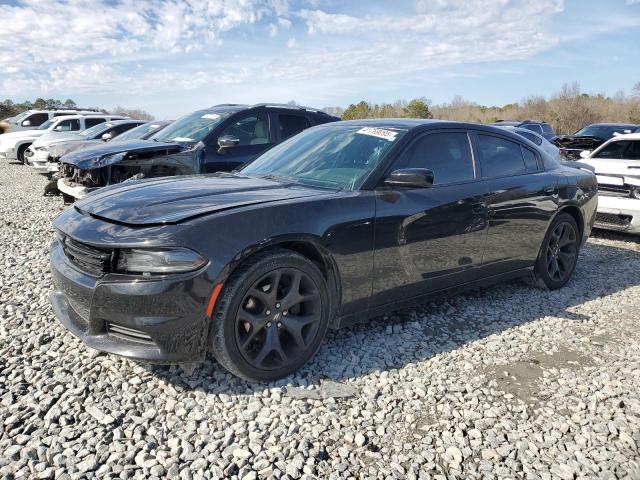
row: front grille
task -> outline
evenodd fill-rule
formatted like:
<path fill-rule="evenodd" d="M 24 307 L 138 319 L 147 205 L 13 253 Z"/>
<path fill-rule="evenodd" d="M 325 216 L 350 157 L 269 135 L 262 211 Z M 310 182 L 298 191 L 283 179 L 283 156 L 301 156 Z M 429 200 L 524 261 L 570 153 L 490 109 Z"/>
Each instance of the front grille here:
<path fill-rule="evenodd" d="M 628 215 L 621 215 L 609 213 L 605 213 L 598 212 L 596 215 L 596 221 L 595 219 L 596 226 L 602 226 L 622 230 L 626 230 L 629 226 L 633 218 L 632 216 Z"/>
<path fill-rule="evenodd" d="M 111 322 L 107 322 L 107 332 L 111 335 L 115 337 L 134 342 L 138 343 L 147 344 L 154 344 L 154 343 L 150 336 L 145 333 L 141 331 L 119 325 Z"/>
<path fill-rule="evenodd" d="M 112 270 L 111 269 L 114 254 L 113 250 L 99 249 L 74 240 L 69 237 L 65 237 L 63 244 L 63 248 L 66 255 L 71 261 L 81 269 L 93 275 L 99 276 Z"/>

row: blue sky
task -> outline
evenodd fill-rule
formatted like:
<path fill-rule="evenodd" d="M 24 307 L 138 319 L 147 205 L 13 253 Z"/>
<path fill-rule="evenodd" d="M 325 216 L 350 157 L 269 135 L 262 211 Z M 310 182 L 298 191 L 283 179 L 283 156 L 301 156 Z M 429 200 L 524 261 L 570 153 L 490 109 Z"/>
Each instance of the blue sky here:
<path fill-rule="evenodd" d="M 0 97 L 19 101 L 36 98 L 73 98 L 82 106 L 123 106 L 145 109 L 158 117 L 173 117 L 217 103 L 285 102 L 291 100 L 318 107 L 344 106 L 362 99 L 378 103 L 425 96 L 436 104 L 449 101 L 456 95 L 486 105 L 500 105 L 520 100 L 529 95 L 552 95 L 566 82 L 578 81 L 584 92 L 614 94 L 623 89 L 627 94 L 640 79 L 640 0 L 396 0 L 392 1 L 284 0 L 50 0 L 0 1 Z"/>

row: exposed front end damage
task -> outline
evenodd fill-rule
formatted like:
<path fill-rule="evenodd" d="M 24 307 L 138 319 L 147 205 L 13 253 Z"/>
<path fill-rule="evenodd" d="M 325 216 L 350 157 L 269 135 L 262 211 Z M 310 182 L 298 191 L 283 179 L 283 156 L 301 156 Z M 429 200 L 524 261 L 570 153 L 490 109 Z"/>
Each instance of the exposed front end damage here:
<path fill-rule="evenodd" d="M 183 150 L 179 145 L 172 145 L 158 149 L 145 149 L 121 152 L 105 155 L 92 161 L 85 161 L 65 162 L 65 157 L 61 158 L 60 168 L 54 179 L 58 190 L 65 195 L 65 199 L 70 201 L 82 198 L 91 192 L 100 188 L 124 182 L 149 178 L 169 176 L 197 174 L 202 173 L 201 167 L 204 154 L 204 147 L 201 143 Z"/>
<path fill-rule="evenodd" d="M 605 140 L 599 137 L 587 136 L 579 136 L 568 135 L 556 137 L 553 142 L 560 150 L 561 157 L 567 160 L 580 160 L 580 155 L 582 151 L 593 151 L 605 142 Z"/>

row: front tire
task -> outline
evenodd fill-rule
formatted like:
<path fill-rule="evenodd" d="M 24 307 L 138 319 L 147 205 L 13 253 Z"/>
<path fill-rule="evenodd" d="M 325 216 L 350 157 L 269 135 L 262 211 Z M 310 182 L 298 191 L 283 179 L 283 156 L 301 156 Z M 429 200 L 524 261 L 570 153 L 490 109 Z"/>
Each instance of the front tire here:
<path fill-rule="evenodd" d="M 298 253 L 282 249 L 275 249 L 254 255 L 236 270 L 227 281 L 217 302 L 211 321 L 209 339 L 210 348 L 217 361 L 233 374 L 250 381 L 268 382 L 287 376 L 297 370 L 312 358 L 319 348 L 327 330 L 330 313 L 329 293 L 325 279 L 316 265 Z"/>
<path fill-rule="evenodd" d="M 581 234 L 575 219 L 570 214 L 560 213 L 556 217 L 549 228 L 542 243 L 534 269 L 534 279 L 537 286 L 551 290 L 559 289 L 565 285 L 571 277 L 576 267 L 581 241 Z"/>
<path fill-rule="evenodd" d="M 19 148 L 17 152 L 17 158 L 18 162 L 24 165 L 28 165 L 28 163 L 25 156 L 26 151 L 29 146 L 30 145 L 24 145 L 20 147 Z"/>

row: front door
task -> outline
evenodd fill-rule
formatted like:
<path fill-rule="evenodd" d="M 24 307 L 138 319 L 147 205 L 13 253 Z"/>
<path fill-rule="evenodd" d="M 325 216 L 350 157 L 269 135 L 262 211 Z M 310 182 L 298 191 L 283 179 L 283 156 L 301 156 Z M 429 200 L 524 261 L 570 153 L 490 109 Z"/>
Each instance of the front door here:
<path fill-rule="evenodd" d="M 434 172 L 434 183 L 432 187 L 416 189 L 397 189 L 381 188 L 377 189 L 373 294 L 371 306 L 378 306 L 399 299 L 408 298 L 477 279 L 482 258 L 487 228 L 487 211 L 484 205 L 486 186 L 478 177 L 468 134 L 462 130 L 448 130 L 428 133 L 414 140 L 396 160 L 390 171 L 407 168 L 428 168 Z"/>
<path fill-rule="evenodd" d="M 253 112 L 235 119 L 221 131 L 219 135 L 211 140 L 210 144 L 205 149 L 205 172 L 210 173 L 218 171 L 230 171 L 252 160 L 275 144 L 275 138 L 268 112 Z M 224 136 L 231 136 L 239 139 L 239 145 L 222 150 L 218 149 L 218 138 Z"/>

